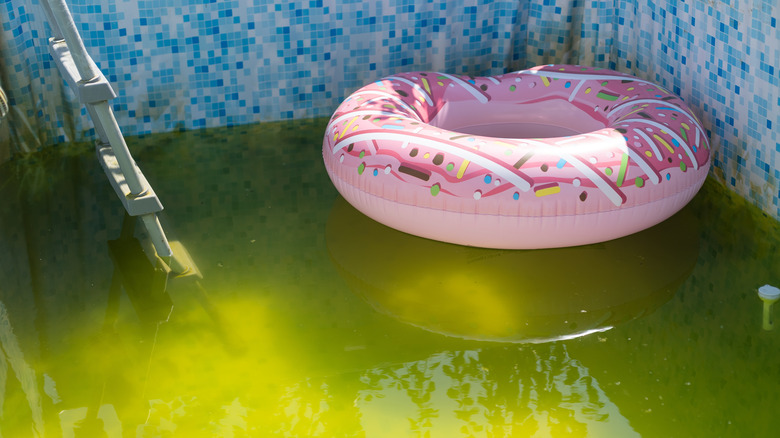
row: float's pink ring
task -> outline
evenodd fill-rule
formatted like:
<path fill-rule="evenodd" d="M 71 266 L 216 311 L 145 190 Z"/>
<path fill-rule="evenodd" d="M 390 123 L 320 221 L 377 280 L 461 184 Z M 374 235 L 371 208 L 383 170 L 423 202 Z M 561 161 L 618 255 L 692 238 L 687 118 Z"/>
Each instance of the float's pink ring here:
<path fill-rule="evenodd" d="M 706 132 L 681 99 L 659 86 L 627 74 L 579 66 L 551 65 L 493 77 L 466 77 L 433 72 L 402 73 L 379 80 L 356 91 L 341 104 L 329 122 L 323 142 L 323 158 L 329 175 L 341 195 L 360 211 L 385 225 L 419 236 L 458 244 L 497 248 L 533 248 L 571 246 L 608 240 L 636 232 L 661 222 L 682 208 L 700 188 L 708 172 L 710 155 Z"/>

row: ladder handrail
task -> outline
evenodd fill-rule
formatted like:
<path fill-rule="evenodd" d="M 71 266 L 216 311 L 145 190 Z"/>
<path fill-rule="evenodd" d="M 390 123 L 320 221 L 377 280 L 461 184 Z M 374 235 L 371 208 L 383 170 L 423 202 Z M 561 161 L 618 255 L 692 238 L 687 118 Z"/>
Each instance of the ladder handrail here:
<path fill-rule="evenodd" d="M 41 0 L 54 35 L 49 41 L 49 50 L 63 76 L 76 93 L 81 103 L 86 105 L 100 140 L 96 145 L 97 154 L 105 173 L 129 215 L 140 217 L 159 257 L 175 272 L 179 274 L 188 270 L 174 254 L 156 213 L 164 209 L 133 159 L 108 101 L 116 96 L 108 81 L 87 52 L 65 0 Z"/>
<path fill-rule="evenodd" d="M 77 76 L 71 71 L 67 72 L 74 77 L 68 82 L 74 82 L 77 88 L 84 86 L 89 83 L 102 82 L 108 83 L 87 52 L 82 39 L 77 30 L 69 9 L 64 0 L 42 0 L 48 7 L 58 31 L 62 33 L 62 39 L 55 39 L 50 42 L 50 46 L 65 45 L 65 50 L 61 50 L 63 55 L 70 55 L 77 72 Z M 137 170 L 111 109 L 106 103 L 109 99 L 106 95 L 97 95 L 85 102 L 80 94 L 81 103 L 94 105 L 94 114 L 99 120 L 93 120 L 93 123 L 101 125 L 103 131 L 107 138 L 101 140 L 108 141 L 112 148 L 130 190 L 129 196 L 136 197 L 148 190 L 141 183 L 137 175 Z M 68 65 L 64 65 L 67 71 Z"/>

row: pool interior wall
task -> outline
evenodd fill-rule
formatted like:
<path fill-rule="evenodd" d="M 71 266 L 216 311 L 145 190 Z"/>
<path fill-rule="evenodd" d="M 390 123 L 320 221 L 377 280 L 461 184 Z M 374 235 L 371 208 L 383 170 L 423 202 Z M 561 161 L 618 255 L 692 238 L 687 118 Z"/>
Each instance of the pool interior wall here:
<path fill-rule="evenodd" d="M 775 218 L 780 220 L 780 74 L 780 38 L 778 2 L 762 0 L 660 1 L 472 0 L 373 0 L 367 1 L 309 0 L 284 2 L 256 1 L 97 0 L 68 3 L 90 53 L 119 94 L 112 104 L 124 134 L 135 135 L 280 120 L 329 116 L 343 98 L 364 84 L 401 71 L 424 70 L 469 75 L 493 75 L 547 63 L 579 64 L 615 69 L 657 83 L 682 96 L 707 128 L 713 149 L 713 176 Z M 0 3 L 0 84 L 7 92 L 15 109 L 9 122 L 0 125 L 0 160 L 24 149 L 94 138 L 86 112 L 64 85 L 46 49 L 49 32 L 38 0 Z"/>
<path fill-rule="evenodd" d="M 325 436 L 386 437 L 409 436 L 595 436 L 616 437 L 771 436 L 780 426 L 776 411 L 780 398 L 772 383 L 780 380 L 780 328 L 762 331 L 762 308 L 756 292 L 763 283 L 780 284 L 780 229 L 777 222 L 711 178 L 686 209 L 654 230 L 617 241 L 577 248 L 529 252 L 470 249 L 408 236 L 367 220 L 340 199 L 317 156 L 326 118 L 162 134 L 129 139 L 131 149 L 166 206 L 166 222 L 173 239 L 185 245 L 203 274 L 200 289 L 192 278 L 170 279 L 166 295 L 146 282 L 146 271 L 126 272 L 124 259 L 112 251 L 127 220 L 88 143 L 63 145 L 0 166 L 0 356 L 0 432 L 5 436 L 97 436 Z M 497 341 L 509 334 L 538 343 Z M 538 277 L 519 268 L 530 263 L 532 271 L 550 273 Z M 119 246 L 133 255 L 133 239 Z"/>

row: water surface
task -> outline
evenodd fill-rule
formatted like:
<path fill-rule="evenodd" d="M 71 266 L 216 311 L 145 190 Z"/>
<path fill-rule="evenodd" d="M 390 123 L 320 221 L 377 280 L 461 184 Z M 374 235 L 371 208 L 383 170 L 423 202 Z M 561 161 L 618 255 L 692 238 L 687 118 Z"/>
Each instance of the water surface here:
<path fill-rule="evenodd" d="M 0 383 L 0 433 L 4 437 L 54 436 L 487 437 L 516 436 L 617 437 L 772 436 L 780 427 L 776 406 L 780 406 L 780 327 L 764 332 L 757 287 L 769 283 L 780 287 L 780 226 L 712 180 L 684 211 L 655 228 L 615 241 L 575 248 L 532 251 L 502 251 L 461 247 L 412 237 L 372 222 L 344 203 L 330 183 L 321 162 L 321 137 L 327 120 L 276 123 L 130 138 L 129 146 L 166 208 L 163 219 L 172 240 L 187 250 L 203 277 L 166 278 L 155 271 L 142 249 L 148 247 L 143 231 L 125 216 L 89 145 L 62 145 L 0 166 Z"/>

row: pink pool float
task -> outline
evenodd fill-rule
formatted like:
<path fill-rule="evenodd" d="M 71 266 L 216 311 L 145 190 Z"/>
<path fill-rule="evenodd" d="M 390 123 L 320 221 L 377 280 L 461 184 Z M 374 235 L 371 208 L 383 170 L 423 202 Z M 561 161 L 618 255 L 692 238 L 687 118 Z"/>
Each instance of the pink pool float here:
<path fill-rule="evenodd" d="M 457 244 L 494 248 L 521 249 L 573 246 L 609 240 L 637 232 L 665 220 L 685 206 L 702 186 L 709 169 L 710 152 L 706 133 L 680 97 L 651 82 L 610 70 L 568 65 L 549 65 L 492 77 L 471 77 L 432 72 L 402 73 L 376 81 L 354 92 L 338 107 L 327 127 L 323 143 L 323 157 L 327 171 L 339 193 L 361 212 L 383 224 L 414 235 Z"/>

